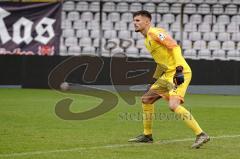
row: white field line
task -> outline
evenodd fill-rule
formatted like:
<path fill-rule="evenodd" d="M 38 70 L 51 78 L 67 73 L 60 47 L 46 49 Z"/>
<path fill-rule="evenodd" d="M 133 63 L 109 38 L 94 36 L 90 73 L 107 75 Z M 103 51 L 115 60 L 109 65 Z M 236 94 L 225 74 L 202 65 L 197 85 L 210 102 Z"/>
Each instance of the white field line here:
<path fill-rule="evenodd" d="M 43 151 L 23 152 L 16 153 L 0 154 L 0 157 L 16 157 L 36 155 L 49 154 L 53 153 L 70 152 L 77 152 L 83 150 L 103 149 L 114 148 L 128 147 L 135 146 L 140 146 L 153 145 L 151 144 L 144 144 L 134 143 L 130 143 L 128 144 L 122 144 L 106 145 L 90 147 L 80 147 L 68 149 L 51 150 Z M 174 143 L 179 142 L 192 141 L 195 139 L 193 138 L 185 138 L 183 139 L 165 140 L 155 142 L 152 144 L 156 144 L 161 145 Z M 216 137 L 212 136 L 209 138 L 214 139 L 232 138 L 236 138 L 240 137 L 240 134 L 236 135 L 232 135 L 214 136 Z"/>

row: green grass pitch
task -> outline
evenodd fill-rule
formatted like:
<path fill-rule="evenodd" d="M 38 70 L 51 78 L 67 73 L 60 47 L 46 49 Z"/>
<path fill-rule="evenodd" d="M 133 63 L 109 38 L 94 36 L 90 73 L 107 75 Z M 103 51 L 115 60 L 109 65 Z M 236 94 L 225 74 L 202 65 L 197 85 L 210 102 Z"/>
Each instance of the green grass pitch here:
<path fill-rule="evenodd" d="M 83 121 L 67 121 L 60 118 L 55 114 L 55 104 L 60 100 L 66 97 L 71 97 L 74 101 L 70 109 L 74 112 L 85 111 L 97 105 L 102 100 L 95 98 L 81 95 L 63 94 L 52 90 L 24 89 L 5 89 L 1 88 L 0 93 L 0 159 L 10 158 L 23 159 L 97 159 L 153 159 L 157 158 L 168 159 L 175 159 L 179 158 L 186 159 L 239 159 L 240 153 L 240 96 L 200 95 L 187 95 L 185 99 L 185 105 L 193 114 L 201 126 L 212 138 L 210 142 L 199 149 L 190 149 L 195 137 L 191 130 L 187 128 L 182 121 L 171 118 L 159 118 L 154 121 L 154 135 L 155 143 L 151 144 L 133 144 L 126 142 L 130 138 L 139 135 L 142 131 L 142 122 L 136 115 L 131 118 L 125 118 L 124 114 L 136 114 L 141 113 L 140 97 L 137 97 L 137 103 L 132 107 L 119 97 L 118 105 L 112 110 L 102 115 L 92 119 Z M 155 113 L 171 115 L 165 101 L 158 101 L 155 108 Z"/>

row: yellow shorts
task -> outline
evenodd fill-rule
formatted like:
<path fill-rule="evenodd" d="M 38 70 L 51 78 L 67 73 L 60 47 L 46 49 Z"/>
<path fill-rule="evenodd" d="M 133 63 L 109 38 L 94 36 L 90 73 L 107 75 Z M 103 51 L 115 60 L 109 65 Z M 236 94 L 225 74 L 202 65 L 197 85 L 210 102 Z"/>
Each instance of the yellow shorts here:
<path fill-rule="evenodd" d="M 164 74 L 152 85 L 150 89 L 154 92 L 158 94 L 164 98 L 167 99 L 169 99 L 170 96 L 178 96 L 183 104 L 184 101 L 184 97 L 189 84 L 191 80 L 192 74 L 191 72 L 184 73 L 184 83 L 180 84 L 182 85 L 176 86 L 173 82 L 173 77 L 175 72 L 171 72 L 173 73 Z"/>

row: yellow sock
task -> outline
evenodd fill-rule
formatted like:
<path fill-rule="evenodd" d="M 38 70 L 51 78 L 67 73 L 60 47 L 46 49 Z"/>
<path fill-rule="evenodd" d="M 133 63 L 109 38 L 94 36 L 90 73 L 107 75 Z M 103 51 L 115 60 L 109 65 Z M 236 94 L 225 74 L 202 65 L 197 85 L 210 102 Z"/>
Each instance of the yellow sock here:
<path fill-rule="evenodd" d="M 175 113 L 179 115 L 180 115 L 181 119 L 186 123 L 188 127 L 192 129 L 196 135 L 199 135 L 202 131 L 202 130 L 197 122 L 188 110 L 183 107 L 184 106 L 179 105 L 175 110 Z"/>
<path fill-rule="evenodd" d="M 143 121 L 144 131 L 144 135 L 147 135 L 152 134 L 152 121 L 154 110 L 154 104 L 142 104 L 143 112 Z"/>

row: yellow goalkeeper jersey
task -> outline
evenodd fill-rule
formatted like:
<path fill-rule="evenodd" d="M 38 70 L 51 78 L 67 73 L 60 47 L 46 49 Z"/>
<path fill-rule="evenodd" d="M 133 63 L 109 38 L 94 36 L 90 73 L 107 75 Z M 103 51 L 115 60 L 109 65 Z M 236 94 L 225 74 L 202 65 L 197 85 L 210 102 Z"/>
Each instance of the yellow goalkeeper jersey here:
<path fill-rule="evenodd" d="M 180 46 L 179 46 L 175 40 L 173 40 L 171 36 L 163 29 L 162 28 L 150 27 L 150 28 L 147 33 L 147 36 L 144 43 L 147 49 L 150 53 L 157 64 L 157 67 L 154 76 L 154 78 L 158 78 L 164 73 L 170 73 L 169 75 L 173 76 L 175 72 L 177 66 L 183 66 L 183 72 L 186 73 L 191 72 L 191 70 L 189 66 L 182 55 Z"/>

